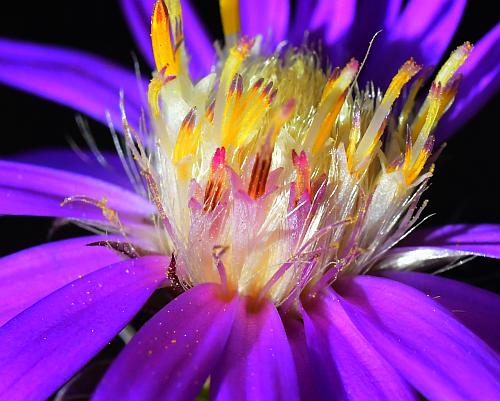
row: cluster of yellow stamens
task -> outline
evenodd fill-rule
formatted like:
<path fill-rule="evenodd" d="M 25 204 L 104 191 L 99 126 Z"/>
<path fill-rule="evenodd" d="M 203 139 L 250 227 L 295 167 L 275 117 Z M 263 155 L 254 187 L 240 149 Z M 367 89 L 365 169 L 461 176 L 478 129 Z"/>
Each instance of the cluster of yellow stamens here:
<path fill-rule="evenodd" d="M 238 0 L 221 0 L 220 5 L 227 47 L 215 71 L 194 84 L 189 76 L 183 38 L 181 6 L 177 0 L 156 0 L 152 22 L 152 41 L 157 70 L 151 82 L 148 95 L 153 123 L 154 147 L 144 152 L 133 151 L 143 173 L 153 181 L 148 185 L 153 200 L 161 211 L 159 224 L 165 224 L 164 251 L 176 254 L 176 273 L 183 285 L 190 286 L 203 282 L 222 282 L 230 290 L 257 297 L 267 296 L 279 305 L 306 289 L 312 292 L 320 285 L 333 281 L 338 274 L 357 274 L 368 270 L 411 227 L 418 215 L 416 203 L 432 170 L 429 160 L 433 145 L 432 133 L 437 123 L 452 103 L 458 87 L 459 77 L 456 72 L 470 53 L 471 46 L 467 43 L 457 49 L 439 71 L 426 98 L 415 114 L 417 94 L 425 82 L 423 74 L 415 80 L 397 114 L 395 106 L 404 88 L 422 69 L 412 58 L 399 69 L 384 94 L 370 86 L 363 91 L 358 86 L 359 63 L 353 59 L 344 68 L 324 71 L 314 50 L 306 48 L 289 48 L 266 57 L 260 54 L 258 40 L 240 36 Z"/>

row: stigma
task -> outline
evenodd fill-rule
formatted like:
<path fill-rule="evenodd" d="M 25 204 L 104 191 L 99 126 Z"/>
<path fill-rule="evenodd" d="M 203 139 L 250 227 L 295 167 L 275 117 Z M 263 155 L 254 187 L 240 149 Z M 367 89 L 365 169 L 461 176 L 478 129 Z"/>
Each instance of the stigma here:
<path fill-rule="evenodd" d="M 473 48 L 469 43 L 459 46 L 438 72 L 422 102 L 417 101 L 426 79 L 417 60 L 410 58 L 398 70 L 387 88 L 376 89 L 376 82 L 360 87 L 357 80 L 361 65 L 354 59 L 336 68 L 324 68 L 316 51 L 307 47 L 282 46 L 269 54 L 260 48 L 261 38 L 248 38 L 240 34 L 238 0 L 219 0 L 226 44 L 212 73 L 195 82 L 190 78 L 184 42 L 181 5 L 176 0 L 157 0 L 154 8 L 151 37 L 156 66 L 148 91 L 151 125 L 149 146 L 143 146 L 128 128 L 132 152 L 145 178 L 150 195 L 158 210 L 157 222 L 162 252 L 175 255 L 175 275 L 184 289 L 206 282 L 220 283 L 228 293 L 237 293 L 257 300 L 266 298 L 286 309 L 299 297 L 312 296 L 334 282 L 339 275 L 362 274 L 374 268 L 386 252 L 414 225 L 422 210 L 419 199 L 433 170 L 434 129 L 453 102 L 461 78 L 457 71 Z"/>

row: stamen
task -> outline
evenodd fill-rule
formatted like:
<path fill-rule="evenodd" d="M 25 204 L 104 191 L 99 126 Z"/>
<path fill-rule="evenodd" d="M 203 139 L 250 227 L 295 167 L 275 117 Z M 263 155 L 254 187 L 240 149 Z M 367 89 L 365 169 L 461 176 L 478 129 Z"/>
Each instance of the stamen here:
<path fill-rule="evenodd" d="M 381 133 L 381 128 L 392 107 L 393 104 L 399 96 L 402 88 L 421 68 L 421 66 L 417 65 L 411 57 L 400 69 L 396 75 L 392 80 L 381 102 L 371 120 L 369 125 L 358 146 L 354 159 L 354 167 L 364 159 L 369 158 L 373 150 L 383 131 Z"/>
<path fill-rule="evenodd" d="M 183 159 L 190 155 L 194 156 L 198 148 L 198 145 L 201 134 L 201 125 L 196 126 L 196 107 L 194 107 L 186 115 L 180 127 L 173 153 L 173 162 L 177 163 Z"/>
<path fill-rule="evenodd" d="M 414 108 L 417 95 L 429 76 L 432 71 L 432 67 L 430 67 L 425 69 L 415 81 L 412 85 L 409 92 L 402 110 L 398 118 L 398 126 L 400 130 L 406 130 L 406 126 L 411 113 Z M 416 135 L 413 138 L 414 141 L 416 139 Z"/>
<path fill-rule="evenodd" d="M 248 195 L 254 200 L 259 198 L 265 193 L 265 189 L 270 168 L 271 165 L 273 148 L 270 147 L 268 143 L 267 143 L 262 146 L 261 151 L 256 154 L 256 156 L 251 175 L 248 191 Z"/>
<path fill-rule="evenodd" d="M 449 82 L 468 57 L 473 48 L 469 42 L 466 42 L 457 48 L 450 56 L 446 62 L 439 71 L 433 82 L 437 85 L 440 84 L 442 88 L 446 88 Z M 412 125 L 412 130 L 414 137 L 417 137 L 421 130 L 426 120 L 427 113 L 430 105 L 430 93 L 422 105 Z M 449 105 L 450 101 L 449 100 L 443 108 L 445 108 Z"/>
<path fill-rule="evenodd" d="M 413 146 L 412 164 L 414 164 L 416 160 L 423 148 L 429 136 L 432 129 L 434 128 L 440 109 L 442 94 L 442 90 L 440 84 L 433 83 L 428 97 L 429 107 L 427 113 L 425 122 Z"/>
<path fill-rule="evenodd" d="M 441 68 L 438 73 L 434 81 L 436 83 L 440 83 L 442 87 L 446 86 L 448 82 L 463 64 L 469 56 L 473 48 L 473 47 L 469 42 L 465 42 L 465 43 L 457 48 L 451 55 L 446 62 Z"/>
<path fill-rule="evenodd" d="M 205 191 L 203 211 L 208 213 L 214 210 L 221 198 L 223 193 L 224 181 L 226 176 L 225 169 L 225 148 L 223 147 L 217 149 L 212 160 L 209 178 L 207 184 Z"/>
<path fill-rule="evenodd" d="M 156 0 L 153 11 L 151 29 L 151 33 L 153 52 L 156 65 L 157 71 L 161 71 L 162 69 L 166 68 L 169 74 L 178 75 L 178 61 L 176 58 L 176 46 L 172 43 L 171 32 L 171 24 L 167 7 L 163 0 Z"/>
<path fill-rule="evenodd" d="M 311 147 L 313 155 L 317 154 L 328 138 L 332 130 L 335 121 L 339 113 L 344 102 L 347 91 L 354 78 L 359 67 L 357 60 L 352 59 L 343 69 L 340 73 L 336 69 L 332 74 L 323 91 L 322 98 L 318 111 L 311 125 L 311 129 L 304 146 L 307 149 Z"/>
<path fill-rule="evenodd" d="M 223 68 L 220 79 L 219 88 L 216 97 L 214 115 L 214 128 L 217 133 L 223 134 L 223 124 L 227 98 L 229 94 L 230 87 L 236 75 L 244 60 L 247 58 L 250 51 L 254 44 L 254 39 L 249 39 L 245 37 L 240 39 L 237 45 L 233 46 L 229 52 L 229 54 Z"/>
<path fill-rule="evenodd" d="M 248 192 L 249 196 L 253 199 L 256 199 L 260 197 L 264 194 L 272 160 L 272 155 L 276 139 L 283 126 L 290 118 L 295 107 L 295 100 L 291 99 L 275 113 L 268 127 L 265 142 L 262 146 L 260 152 L 257 153 L 253 167 Z"/>
<path fill-rule="evenodd" d="M 304 150 L 298 156 L 295 150 L 292 150 L 292 161 L 297 175 L 296 188 L 294 207 L 295 207 L 302 197 L 305 192 L 310 197 L 311 195 L 311 187 L 310 182 L 311 170 L 307 156 Z"/>
<path fill-rule="evenodd" d="M 354 166 L 353 165 L 354 156 L 356 149 L 358 143 L 361 137 L 361 112 L 357 106 L 353 112 L 351 129 L 349 133 L 349 141 L 346 153 L 348 164 L 349 171 L 353 171 Z"/>

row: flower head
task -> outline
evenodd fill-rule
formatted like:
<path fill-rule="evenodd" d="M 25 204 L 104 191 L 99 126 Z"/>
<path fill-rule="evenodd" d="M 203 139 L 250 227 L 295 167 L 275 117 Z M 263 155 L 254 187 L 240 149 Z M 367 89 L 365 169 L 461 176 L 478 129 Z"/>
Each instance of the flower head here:
<path fill-rule="evenodd" d="M 277 305 L 294 302 L 305 292 L 315 293 L 327 286 L 340 274 L 357 274 L 366 272 L 402 237 L 415 221 L 416 206 L 425 181 L 431 176 L 432 164 L 427 162 L 434 144 L 433 129 L 454 100 L 460 76 L 456 73 L 473 47 L 467 43 L 455 50 L 435 77 L 428 95 L 419 110 L 415 110 L 415 99 L 425 77 L 416 78 L 406 102 L 398 109 L 395 104 L 404 87 L 422 68 L 411 58 L 397 71 L 385 93 L 371 84 L 360 90 L 355 83 L 360 65 L 354 58 L 341 68 L 323 69 L 316 52 L 308 47 L 290 48 L 263 55 L 259 45 L 260 39 L 241 36 L 233 2 L 220 2 L 227 43 L 234 43 L 224 53 L 215 71 L 195 83 L 186 68 L 186 55 L 180 14 L 169 13 L 166 3 L 157 0 L 152 19 L 152 45 L 158 70 L 149 85 L 148 96 L 152 117 L 153 145 L 150 150 L 134 144 L 134 136 L 139 137 L 127 124 L 130 145 L 158 210 L 159 222 L 166 234 L 162 254 L 175 253 L 176 277 L 184 288 L 211 282 L 221 283 L 226 291 L 258 299 L 269 298 Z"/>
<path fill-rule="evenodd" d="M 205 384 L 214 400 L 251 400 L 414 399 L 417 392 L 430 399 L 494 399 L 500 395 L 498 340 L 492 337 L 487 305 L 497 314 L 500 309 L 499 297 L 448 280 L 404 271 L 433 260 L 455 261 L 471 253 L 499 257 L 498 241 L 486 245 L 480 236 L 499 235 L 497 226 L 484 226 L 479 234 L 451 227 L 427 248 L 393 248 L 412 230 L 424 207 L 418 203 L 434 168 L 435 129 L 455 100 L 461 79 L 460 69 L 473 49 L 469 42 L 455 49 L 435 75 L 426 94 L 423 88 L 429 72 L 410 57 L 395 70 L 386 88 L 380 89 L 375 81 L 360 86 L 359 76 L 365 64 L 354 59 L 331 69 L 311 45 L 282 44 L 272 49 L 277 34 L 248 36 L 242 34 L 238 0 L 220 0 L 226 44 L 210 74 L 195 80 L 188 69 L 188 41 L 181 4 L 176 0 L 156 0 L 152 14 L 151 39 L 156 69 L 147 89 L 147 120 L 135 121 L 122 94 L 120 116 L 125 139 L 123 146 L 115 136 L 120 159 L 138 194 L 101 180 L 58 173 L 50 169 L 3 161 L 2 186 L 10 198 L 2 203 L 3 212 L 44 213 L 73 219 L 102 234 L 13 255 L 4 261 L 10 295 L 19 291 L 23 262 L 32 274 L 44 269 L 46 262 L 29 260 L 36 255 L 57 256 L 60 264 L 79 261 L 65 273 L 53 273 L 50 281 L 34 278 L 38 284 L 0 313 L 4 325 L 0 329 L 0 394 L 10 399 L 43 399 L 65 381 L 131 319 L 157 287 L 166 287 L 175 298 L 145 324 L 111 366 L 95 392 L 92 400 L 194 400 Z M 325 39 L 340 35 L 340 26 L 332 28 Z M 46 190 L 39 204 L 26 202 Z M 450 314 L 458 307 L 465 311 L 464 316 Z M 460 244 L 474 238 L 479 244 Z M 74 345 L 75 335 L 83 340 Z"/>

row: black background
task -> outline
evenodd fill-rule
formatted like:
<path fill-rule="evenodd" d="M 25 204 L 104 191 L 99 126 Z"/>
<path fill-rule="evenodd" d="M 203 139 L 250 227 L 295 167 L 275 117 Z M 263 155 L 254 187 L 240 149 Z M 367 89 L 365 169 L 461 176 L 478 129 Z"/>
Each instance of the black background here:
<path fill-rule="evenodd" d="M 456 223 L 500 223 L 499 200 L 498 194 L 500 141 L 498 100 L 490 103 L 451 140 L 439 161 L 432 184 L 425 197 L 431 200 L 426 213 L 436 213 L 425 225 L 438 225 Z M 129 32 L 117 1 L 43 1 L 30 0 L 14 2 L 4 1 L 0 12 L 0 36 L 44 43 L 51 43 L 83 50 L 105 57 L 127 66 L 132 66 L 132 53 L 136 53 L 141 63 L 143 71 L 148 71 L 147 64 L 142 60 Z M 35 148 L 53 146 L 66 147 L 68 136 L 80 138 L 73 110 L 7 87 L 0 85 L 0 156 Z M 2 217 L 0 232 L 0 255 L 45 242 L 51 225 L 51 219 L 40 218 Z M 466 40 L 477 42 L 498 20 L 487 1 L 470 1 L 461 24 L 450 46 L 450 50 Z M 495 291 L 499 291 L 500 263 L 496 261 L 477 259 L 447 274 Z M 213 0 L 200 1 L 196 5 L 201 11 L 207 27 L 215 37 L 221 37 L 217 2 Z M 90 119 L 90 127 L 99 145 L 105 148 L 111 146 L 107 129 Z M 58 232 L 52 240 L 69 234 L 68 229 Z"/>

